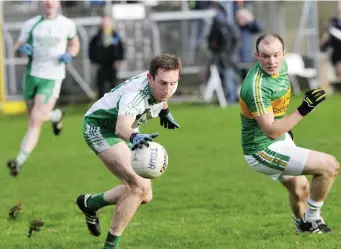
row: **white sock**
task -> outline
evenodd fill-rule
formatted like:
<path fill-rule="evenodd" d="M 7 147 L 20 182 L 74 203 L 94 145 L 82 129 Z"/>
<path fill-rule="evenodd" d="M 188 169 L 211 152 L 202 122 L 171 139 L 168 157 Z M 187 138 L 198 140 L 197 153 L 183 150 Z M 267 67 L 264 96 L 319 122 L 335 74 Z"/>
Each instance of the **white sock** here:
<path fill-rule="evenodd" d="M 54 122 L 58 122 L 62 117 L 62 113 L 60 109 L 56 109 L 50 112 L 50 121 Z"/>
<path fill-rule="evenodd" d="M 30 154 L 26 152 L 20 149 L 20 150 L 16 158 L 17 161 L 20 167 L 23 163 L 24 163 L 29 155 Z"/>
<path fill-rule="evenodd" d="M 307 201 L 307 208 L 305 214 L 305 219 L 308 221 L 312 221 L 320 219 L 320 210 L 323 205 L 323 202 L 317 202 L 311 199 L 310 195 Z"/>

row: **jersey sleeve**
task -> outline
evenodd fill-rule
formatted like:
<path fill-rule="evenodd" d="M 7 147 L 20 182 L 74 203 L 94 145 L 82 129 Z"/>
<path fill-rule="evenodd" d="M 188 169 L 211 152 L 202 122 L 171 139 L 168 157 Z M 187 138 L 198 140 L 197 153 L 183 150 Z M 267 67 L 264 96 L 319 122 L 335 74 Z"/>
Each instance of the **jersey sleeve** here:
<path fill-rule="evenodd" d="M 31 21 L 33 20 L 29 20 L 25 22 L 22 27 L 20 31 L 20 34 L 18 40 L 20 42 L 26 42 L 28 41 L 30 32 L 34 23 L 34 22 Z"/>
<path fill-rule="evenodd" d="M 120 99 L 118 105 L 118 115 L 126 115 L 135 117 L 140 114 L 141 114 L 143 108 L 144 100 L 144 99 L 140 93 L 136 92 L 136 93 L 123 94 Z"/>
<path fill-rule="evenodd" d="M 244 100 L 246 103 L 251 112 L 253 118 L 254 117 L 260 116 L 268 112 L 272 111 L 271 100 L 271 91 L 265 87 L 264 86 L 263 84 L 265 80 L 263 76 L 263 73 L 258 71 L 258 72 L 252 80 L 253 80 L 252 84 L 250 84 L 249 90 L 247 95 L 245 99 Z"/>
<path fill-rule="evenodd" d="M 71 40 L 75 38 L 77 34 L 77 30 L 76 25 L 73 21 L 70 20 L 70 22 L 68 26 L 68 40 Z"/>

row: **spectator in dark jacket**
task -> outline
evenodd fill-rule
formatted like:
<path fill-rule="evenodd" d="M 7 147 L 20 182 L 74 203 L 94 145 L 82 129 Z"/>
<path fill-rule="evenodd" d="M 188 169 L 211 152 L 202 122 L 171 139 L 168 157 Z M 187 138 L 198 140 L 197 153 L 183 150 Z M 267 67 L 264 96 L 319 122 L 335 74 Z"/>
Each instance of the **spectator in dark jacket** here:
<path fill-rule="evenodd" d="M 205 28 L 205 20 L 203 19 L 197 19 L 196 22 L 197 22 L 197 26 L 195 26 L 197 30 L 197 35 L 195 45 L 197 50 L 199 50 L 202 45 L 203 47 L 203 42 L 205 38 L 205 32 L 204 34 Z M 195 0 L 190 0 L 188 1 L 189 5 L 189 8 L 192 10 L 205 10 L 209 9 L 212 5 L 212 3 L 211 1 L 207 1 L 199 0 L 201 1 Z"/>
<path fill-rule="evenodd" d="M 330 59 L 334 67 L 335 72 L 337 81 L 341 81 L 341 1 L 337 1 L 337 12 L 329 21 L 329 23 L 328 32 L 323 34 L 323 35 L 320 41 L 321 49 L 324 52 L 330 48 L 332 50 Z"/>
<path fill-rule="evenodd" d="M 235 16 L 237 24 L 239 28 L 240 47 L 239 54 L 239 62 L 244 63 L 251 63 L 255 61 L 253 47 L 254 42 L 253 39 L 253 35 L 261 32 L 263 28 L 261 22 L 255 18 L 251 11 L 243 7 L 236 10 L 236 14 Z M 241 68 L 241 76 L 243 80 L 248 71 L 248 68 Z"/>
<path fill-rule="evenodd" d="M 98 66 L 97 77 L 98 98 L 100 98 L 104 95 L 106 91 L 105 87 L 106 83 L 109 83 L 110 87 L 113 88 L 117 85 L 117 72 L 119 68 L 120 63 L 124 58 L 124 49 L 122 41 L 120 36 L 118 32 L 114 30 L 113 20 L 108 16 L 103 16 L 102 23 L 98 33 L 93 37 L 90 43 L 89 50 L 89 55 L 91 62 Z"/>
<path fill-rule="evenodd" d="M 237 100 L 237 87 L 236 76 L 235 72 L 238 70 L 238 66 L 235 60 L 234 54 L 238 47 L 238 33 L 234 26 L 228 23 L 227 20 L 226 13 L 220 7 L 220 5 L 217 5 L 217 15 L 214 17 L 208 37 L 208 47 L 211 52 L 213 56 L 212 61 L 217 67 L 219 71 L 226 97 L 229 104 L 234 104 Z"/>

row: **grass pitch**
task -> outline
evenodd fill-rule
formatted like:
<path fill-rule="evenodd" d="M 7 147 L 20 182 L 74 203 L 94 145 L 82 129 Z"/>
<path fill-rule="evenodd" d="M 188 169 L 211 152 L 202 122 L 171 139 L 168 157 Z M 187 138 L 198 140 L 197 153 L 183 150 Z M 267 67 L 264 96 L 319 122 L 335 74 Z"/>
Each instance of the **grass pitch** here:
<path fill-rule="evenodd" d="M 142 206 L 124 234 L 121 243 L 121 249 L 197 249 L 201 248 L 214 249 L 288 249 L 292 248 L 309 249 L 319 248 L 337 249 L 341 248 L 341 181 L 337 179 L 331 192 L 324 205 L 322 214 L 328 225 L 335 230 L 329 235 L 296 235 L 287 200 L 286 190 L 269 178 L 252 171 L 244 161 L 240 143 L 240 122 L 238 105 L 223 109 L 214 106 L 189 105 L 172 105 L 172 113 L 181 126 L 178 131 L 167 130 L 160 126 L 158 120 L 153 120 L 142 128 L 143 132 L 159 132 L 160 136 L 155 140 L 167 148 L 169 155 L 169 167 L 162 177 L 153 181 L 153 191 L 154 199 L 150 204 Z M 13 178 L 9 176 L 5 163 L 8 158 L 15 157 L 20 143 L 26 129 L 26 116 L 0 117 L 0 188 L 0 249 L 42 248 L 51 249 L 101 249 L 110 223 L 113 207 L 105 207 L 100 214 L 102 234 L 99 238 L 92 237 L 88 234 L 83 216 L 74 204 L 78 194 L 86 192 L 95 193 L 104 191 L 118 184 L 118 180 L 110 174 L 84 142 L 81 134 L 82 118 L 88 106 L 66 107 L 65 129 L 60 137 L 54 137 L 49 124 L 44 126 L 39 143 L 35 151 L 31 154 L 18 178 Z M 297 145 L 329 153 L 341 160 L 341 103 L 339 95 L 334 95 L 309 115 L 294 129 L 295 141 Z M 30 220 L 41 218 L 45 223 L 40 232 L 33 232 L 32 238 L 27 238 Z M 8 220 L 8 210 L 21 200 L 24 202 L 21 214 L 16 220 Z M 293 97 L 290 107 L 292 111 L 301 101 L 301 97 Z"/>

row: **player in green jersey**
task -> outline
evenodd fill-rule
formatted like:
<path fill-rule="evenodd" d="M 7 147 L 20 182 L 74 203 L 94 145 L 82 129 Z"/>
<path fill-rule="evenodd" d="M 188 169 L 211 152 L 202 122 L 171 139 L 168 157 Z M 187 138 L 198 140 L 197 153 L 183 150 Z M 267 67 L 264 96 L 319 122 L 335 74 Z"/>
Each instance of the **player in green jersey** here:
<path fill-rule="evenodd" d="M 289 65 L 284 61 L 285 51 L 283 39 L 279 35 L 273 34 L 266 34 L 259 37 L 256 43 L 256 55 L 258 62 L 251 68 L 243 82 L 240 93 L 240 100 L 242 127 L 242 144 L 244 156 L 250 167 L 256 171 L 270 176 L 273 180 L 277 180 L 289 191 L 289 199 L 295 222 L 297 232 L 326 233 L 332 231 L 325 223 L 320 214 L 320 210 L 327 195 L 339 171 L 339 164 L 335 157 L 324 153 L 303 148 L 296 146 L 291 137 L 288 133 L 309 113 L 315 109 L 326 97 L 325 91 L 319 88 L 306 92 L 302 103 L 294 112 L 287 115 L 287 111 L 290 100 L 291 90 L 287 69 Z M 313 175 L 310 185 L 305 175 Z"/>

